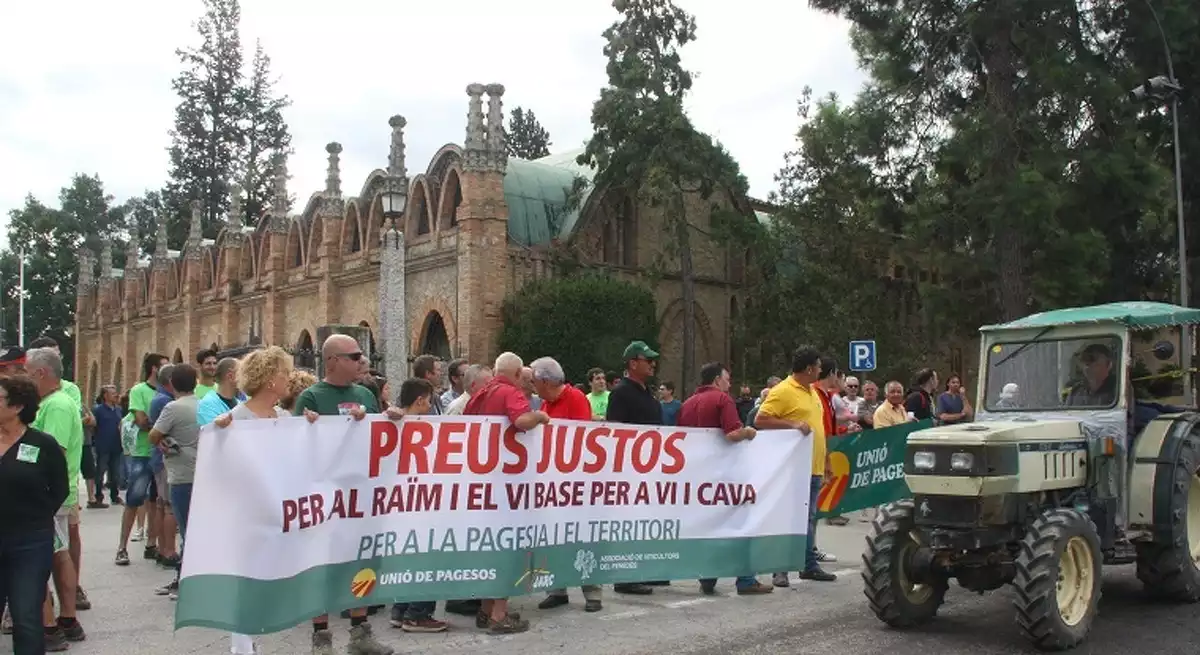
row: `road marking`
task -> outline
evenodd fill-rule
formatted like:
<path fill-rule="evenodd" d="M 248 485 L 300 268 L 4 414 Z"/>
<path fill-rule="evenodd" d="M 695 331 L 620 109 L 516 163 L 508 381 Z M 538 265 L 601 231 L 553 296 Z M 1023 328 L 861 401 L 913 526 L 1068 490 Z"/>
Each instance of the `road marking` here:
<path fill-rule="evenodd" d="M 605 621 L 619 620 L 623 619 L 632 618 L 649 614 L 649 610 L 642 610 L 633 610 L 611 614 L 608 614 L 598 617 L 598 620 Z"/>
<path fill-rule="evenodd" d="M 693 599 L 682 600 L 664 604 L 664 607 L 672 609 L 677 609 L 697 605 L 713 602 L 715 601 L 710 598 L 697 598 Z"/>
<path fill-rule="evenodd" d="M 860 568 L 847 568 L 835 571 L 833 573 L 838 576 L 842 576 L 847 575 L 856 574 L 860 573 Z"/>

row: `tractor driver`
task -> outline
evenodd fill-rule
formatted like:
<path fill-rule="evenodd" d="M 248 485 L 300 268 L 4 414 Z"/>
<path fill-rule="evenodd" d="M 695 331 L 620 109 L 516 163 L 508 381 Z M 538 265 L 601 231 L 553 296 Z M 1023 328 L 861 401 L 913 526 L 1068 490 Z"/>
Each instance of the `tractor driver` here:
<path fill-rule="evenodd" d="M 1117 396 L 1117 382 L 1112 373 L 1113 363 L 1111 350 L 1107 346 L 1100 344 L 1090 344 L 1084 348 L 1080 354 L 1080 359 L 1083 365 L 1084 380 L 1071 388 L 1066 399 L 1066 406 L 1095 407 L 1109 407 L 1114 403 Z"/>

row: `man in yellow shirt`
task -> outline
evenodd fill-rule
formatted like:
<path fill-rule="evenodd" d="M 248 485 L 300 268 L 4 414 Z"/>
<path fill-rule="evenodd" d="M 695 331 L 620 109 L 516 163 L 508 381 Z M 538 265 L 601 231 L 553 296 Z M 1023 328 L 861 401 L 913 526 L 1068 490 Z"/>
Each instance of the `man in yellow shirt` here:
<path fill-rule="evenodd" d="M 904 405 L 905 399 L 904 385 L 897 381 L 889 381 L 886 386 L 886 399 L 876 410 L 873 417 L 873 424 L 875 429 L 879 429 L 904 424 L 910 420 Z"/>
<path fill-rule="evenodd" d="M 808 546 L 805 556 L 805 569 L 799 573 L 802 579 L 821 581 L 834 581 L 836 576 L 823 570 L 819 564 L 815 540 L 817 499 L 827 467 L 824 404 L 815 385 L 821 374 L 821 354 L 813 348 L 805 346 L 796 350 L 792 358 L 792 375 L 770 389 L 755 418 L 755 427 L 760 430 L 783 429 L 795 429 L 804 434 L 811 433 L 813 438 L 812 465 L 808 514 Z M 789 585 L 786 571 L 774 574 L 773 583 L 781 588 Z"/>

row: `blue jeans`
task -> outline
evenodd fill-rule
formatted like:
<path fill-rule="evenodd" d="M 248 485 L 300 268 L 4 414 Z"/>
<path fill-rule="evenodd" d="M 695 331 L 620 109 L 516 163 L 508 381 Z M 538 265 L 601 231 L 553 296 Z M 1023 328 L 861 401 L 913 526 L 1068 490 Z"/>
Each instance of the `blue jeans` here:
<path fill-rule="evenodd" d="M 177 522 L 182 543 L 179 548 L 180 561 L 176 569 L 177 580 L 182 570 L 182 561 L 186 544 L 186 534 L 193 488 L 193 483 L 169 484 L 170 506 Z"/>
<path fill-rule="evenodd" d="M 103 500 L 103 489 L 107 486 L 112 501 L 116 502 L 119 496 L 118 491 L 120 487 L 125 466 L 123 454 L 119 451 L 108 452 L 96 451 L 96 467 L 94 483 L 96 498 Z"/>
<path fill-rule="evenodd" d="M 823 484 L 823 476 L 813 475 L 810 482 L 810 491 L 808 511 L 808 527 L 807 538 L 808 546 L 805 556 L 805 571 L 814 571 L 821 568 L 817 557 L 818 552 L 815 537 L 818 523 L 817 514 L 818 496 Z"/>
<path fill-rule="evenodd" d="M 27 533 L 0 537 L 0 614 L 6 606 L 10 612 L 13 624 L 13 655 L 43 655 L 45 645 L 42 621 L 42 608 L 51 571 L 54 547 L 54 529 L 46 529 Z"/>
<path fill-rule="evenodd" d="M 141 507 L 148 499 L 153 500 L 152 492 L 154 485 L 154 479 L 149 457 L 139 457 L 133 456 L 128 458 L 128 469 L 126 497 L 126 506 L 134 508 Z"/>
<path fill-rule="evenodd" d="M 174 516 L 179 527 L 180 535 L 186 541 L 186 533 L 193 488 L 193 483 L 186 483 L 182 484 L 170 484 L 170 501 Z"/>

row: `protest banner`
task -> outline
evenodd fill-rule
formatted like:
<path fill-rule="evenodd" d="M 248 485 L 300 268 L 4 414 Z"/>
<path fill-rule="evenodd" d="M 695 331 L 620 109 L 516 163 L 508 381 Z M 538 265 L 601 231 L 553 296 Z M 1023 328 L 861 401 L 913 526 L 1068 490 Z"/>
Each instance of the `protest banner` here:
<path fill-rule="evenodd" d="M 932 421 L 928 420 L 873 430 L 869 430 L 828 439 L 830 474 L 825 480 L 817 500 L 818 518 L 832 517 L 910 497 L 911 493 L 904 479 L 904 461 L 907 437 L 911 432 L 932 427 Z"/>
<path fill-rule="evenodd" d="M 409 417 L 400 423 L 373 416 L 358 422 L 348 417 L 323 417 L 311 425 L 302 418 L 234 422 L 224 431 L 207 425 L 201 435 L 175 625 L 204 626 L 250 634 L 282 630 L 326 612 L 389 602 L 477 597 L 498 598 L 587 584 L 729 576 L 799 569 L 805 552 L 808 475 L 812 443 L 797 431 L 766 431 L 750 442 L 730 444 L 718 430 L 561 421 L 520 434 L 501 417 Z"/>

